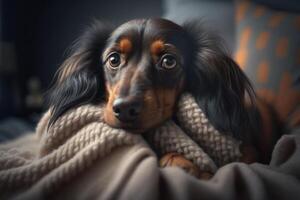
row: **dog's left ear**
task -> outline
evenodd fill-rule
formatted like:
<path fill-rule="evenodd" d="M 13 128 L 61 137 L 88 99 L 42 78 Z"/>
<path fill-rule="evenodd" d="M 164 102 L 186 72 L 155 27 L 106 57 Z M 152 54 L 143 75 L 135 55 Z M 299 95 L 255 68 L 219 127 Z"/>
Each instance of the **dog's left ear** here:
<path fill-rule="evenodd" d="M 245 131 L 250 130 L 251 123 L 249 113 L 247 112 L 245 100 L 246 96 L 250 98 L 250 102 L 253 103 L 255 96 L 253 89 L 248 79 L 239 67 L 226 53 L 219 38 L 213 34 L 203 30 L 202 25 L 198 23 L 190 22 L 192 23 L 186 23 L 183 27 L 186 31 L 188 39 L 191 44 L 190 48 L 191 52 L 187 66 L 187 73 L 186 82 L 188 92 L 192 93 L 201 108 L 203 109 L 211 123 L 220 131 L 233 134 L 236 138 L 241 138 L 246 134 Z"/>
<path fill-rule="evenodd" d="M 73 51 L 68 59 L 66 59 L 59 69 L 56 75 L 56 79 L 54 84 L 47 94 L 49 105 L 52 109 L 52 111 L 49 125 L 56 121 L 59 116 L 60 116 L 69 109 L 84 104 L 97 102 L 104 98 L 105 92 L 105 87 L 103 67 L 101 56 L 102 56 L 102 52 L 112 31 L 112 26 L 96 21 L 84 33 L 73 46 Z"/>

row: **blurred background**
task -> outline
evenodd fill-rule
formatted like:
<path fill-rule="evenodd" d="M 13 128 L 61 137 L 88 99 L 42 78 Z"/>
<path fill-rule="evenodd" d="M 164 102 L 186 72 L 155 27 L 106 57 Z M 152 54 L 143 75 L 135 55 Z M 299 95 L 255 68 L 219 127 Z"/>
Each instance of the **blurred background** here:
<path fill-rule="evenodd" d="M 49 87 L 55 72 L 59 66 L 68 55 L 68 48 L 72 43 L 94 19 L 107 21 L 118 25 L 131 19 L 138 18 L 161 17 L 167 18 L 179 23 L 192 19 L 206 22 L 206 27 L 221 35 L 224 39 L 229 51 L 251 79 L 259 94 L 265 98 L 267 102 L 273 105 L 283 120 L 288 119 L 297 124 L 300 119 L 300 111 L 299 107 L 300 97 L 299 79 L 300 75 L 300 42 L 300 1 L 296 0 L 285 1 L 277 0 L 236 1 L 226 0 L 87 0 L 83 1 L 75 0 L 44 0 L 40 1 L 26 0 L 0 0 L 0 141 L 16 137 L 22 133 L 33 130 L 42 112 L 46 109 L 42 96 Z"/>

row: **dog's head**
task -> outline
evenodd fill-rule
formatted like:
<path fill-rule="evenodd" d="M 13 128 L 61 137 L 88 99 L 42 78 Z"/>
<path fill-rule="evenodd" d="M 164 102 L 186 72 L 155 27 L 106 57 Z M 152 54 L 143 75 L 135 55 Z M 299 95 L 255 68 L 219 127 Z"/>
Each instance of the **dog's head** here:
<path fill-rule="evenodd" d="M 246 114 L 244 101 L 246 93 L 252 94 L 252 89 L 248 80 L 232 59 L 224 52 L 218 39 L 205 31 L 199 25 L 192 23 L 180 26 L 170 21 L 161 19 L 150 19 L 148 20 L 135 20 L 127 22 L 114 30 L 103 24 L 97 23 L 82 36 L 75 48 L 74 52 L 64 63 L 58 73 L 58 79 L 51 91 L 50 105 L 53 106 L 51 124 L 62 114 L 70 108 L 87 103 L 107 102 L 104 115 L 105 122 L 114 127 L 128 129 L 138 132 L 142 132 L 155 126 L 173 116 L 176 102 L 181 93 L 186 91 L 192 93 L 213 124 L 223 131 L 231 132 L 235 129 L 239 131 L 246 118 Z"/>

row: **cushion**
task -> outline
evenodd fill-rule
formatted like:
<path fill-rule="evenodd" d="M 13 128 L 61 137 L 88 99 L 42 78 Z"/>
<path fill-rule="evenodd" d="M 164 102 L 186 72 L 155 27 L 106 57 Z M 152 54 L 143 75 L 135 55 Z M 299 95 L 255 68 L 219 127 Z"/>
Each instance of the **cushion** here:
<path fill-rule="evenodd" d="M 236 36 L 237 41 L 236 52 L 235 56 L 238 63 L 244 70 L 252 82 L 259 96 L 273 107 L 278 114 L 281 121 L 286 122 L 293 126 L 300 123 L 300 62 L 300 15 L 295 13 L 272 9 L 268 7 L 248 1 L 236 1 Z"/>

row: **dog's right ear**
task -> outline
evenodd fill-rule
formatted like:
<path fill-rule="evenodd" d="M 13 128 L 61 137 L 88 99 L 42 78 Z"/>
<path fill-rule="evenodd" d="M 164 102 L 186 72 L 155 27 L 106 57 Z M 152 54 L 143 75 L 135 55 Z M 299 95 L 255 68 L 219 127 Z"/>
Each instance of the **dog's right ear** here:
<path fill-rule="evenodd" d="M 202 24 L 197 21 L 185 23 L 183 27 L 186 30 L 187 36 L 190 40 L 191 58 L 190 57 L 191 62 L 188 66 L 186 79 L 187 91 L 191 93 L 196 99 L 199 106 L 205 113 L 208 118 L 215 128 L 224 133 L 233 134 L 231 135 L 237 138 L 246 140 L 247 134 L 245 133 L 252 132 L 255 127 L 254 123 L 246 105 L 246 99 L 248 98 L 250 106 L 255 108 L 255 93 L 249 80 L 247 77 L 236 63 L 227 53 L 225 48 L 223 47 L 221 38 L 209 31 L 203 28 Z"/>
<path fill-rule="evenodd" d="M 48 93 L 48 103 L 52 110 L 52 113 L 49 125 L 56 121 L 58 117 L 71 108 L 85 104 L 98 102 L 104 99 L 105 91 L 105 87 L 103 65 L 101 57 L 102 52 L 113 29 L 112 26 L 96 21 L 93 25 L 89 27 L 73 46 L 73 49 L 70 57 L 66 59 L 57 72 L 55 76 L 55 81 Z"/>

